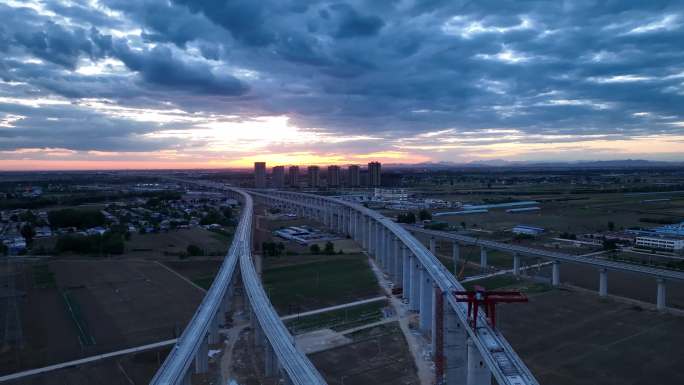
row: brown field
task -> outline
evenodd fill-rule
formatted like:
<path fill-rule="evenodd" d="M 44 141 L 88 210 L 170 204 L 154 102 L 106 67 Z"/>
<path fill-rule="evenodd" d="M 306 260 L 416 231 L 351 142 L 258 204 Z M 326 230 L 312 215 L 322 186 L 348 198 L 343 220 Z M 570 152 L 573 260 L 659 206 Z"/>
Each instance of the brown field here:
<path fill-rule="evenodd" d="M 541 384 L 572 385 L 607 385 L 630 384 L 668 385 L 684 383 L 681 358 L 684 354 L 684 318 L 645 310 L 639 307 L 609 300 L 601 300 L 597 295 L 567 290 L 553 290 L 531 296 L 529 304 L 501 305 L 499 323 L 503 333 L 516 351 L 523 359 Z"/>
<path fill-rule="evenodd" d="M 640 218 L 652 218 L 684 220 L 684 197 L 673 195 L 671 201 L 651 202 L 641 202 L 650 198 L 660 198 L 661 196 L 614 194 L 541 195 L 531 194 L 527 196 L 514 196 L 509 200 L 534 200 L 541 201 L 541 211 L 524 213 L 506 213 L 504 209 L 490 209 L 489 213 L 436 217 L 435 219 L 460 226 L 461 222 L 465 222 L 468 229 L 475 226 L 489 230 L 500 231 L 509 229 L 518 224 L 538 226 L 556 232 L 584 233 L 607 230 L 608 222 L 613 222 L 616 229 L 632 227 L 632 226 L 653 227 L 658 225 L 639 221 Z M 483 198 L 500 198 L 507 195 L 503 191 L 501 195 L 480 196 L 472 195 L 449 195 L 447 199 L 471 202 Z M 574 199 L 565 201 L 552 201 L 550 200 L 566 198 Z"/>
<path fill-rule="evenodd" d="M 340 385 L 344 384 L 365 385 L 393 384 L 416 385 L 420 384 L 413 359 L 410 353 L 405 339 L 396 322 L 364 330 L 350 335 L 354 341 L 347 345 L 312 354 L 308 356 L 330 385 Z"/>
<path fill-rule="evenodd" d="M 27 293 L 20 301 L 21 324 L 23 331 L 23 347 L 11 349 L 0 354 L 0 366 L 2 373 L 14 372 L 160 341 L 177 337 L 194 312 L 204 293 L 188 283 L 166 268 L 154 262 L 115 260 L 59 260 L 48 263 L 49 269 L 54 274 L 55 280 L 53 287 L 38 288 L 30 265 L 25 266 L 17 289 Z"/>
<path fill-rule="evenodd" d="M 126 257 L 139 258 L 165 258 L 177 259 L 180 253 L 186 252 L 187 247 L 191 244 L 197 245 L 204 250 L 207 255 L 218 256 L 223 256 L 227 251 L 231 241 L 228 237 L 197 227 L 197 228 L 173 230 L 166 232 L 142 234 L 133 234 L 130 241 L 126 242 Z"/>
<path fill-rule="evenodd" d="M 122 356 L 78 366 L 49 372 L 8 382 L 8 385 L 60 385 L 64 384 L 75 385 L 89 385 L 93 384 L 104 385 L 117 385 L 146 384 L 151 380 L 155 372 L 168 353 L 168 347 L 160 350 L 155 350 Z"/>

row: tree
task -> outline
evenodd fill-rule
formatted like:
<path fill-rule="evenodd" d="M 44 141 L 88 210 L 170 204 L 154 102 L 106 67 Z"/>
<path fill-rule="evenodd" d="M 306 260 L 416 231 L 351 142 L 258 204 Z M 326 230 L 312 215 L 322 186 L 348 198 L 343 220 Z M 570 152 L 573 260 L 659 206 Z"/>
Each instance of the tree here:
<path fill-rule="evenodd" d="M 24 238 L 26 242 L 27 246 L 31 244 L 35 235 L 35 231 L 31 225 L 27 223 L 21 227 L 21 234 Z"/>
<path fill-rule="evenodd" d="M 414 213 L 413 212 L 409 212 L 407 213 L 403 213 L 398 215 L 397 218 L 397 222 L 400 223 L 406 223 L 411 224 L 416 222 L 416 218 Z"/>
<path fill-rule="evenodd" d="M 423 221 L 432 219 L 432 215 L 429 211 L 425 209 L 421 209 L 419 212 L 419 220 Z"/>
<path fill-rule="evenodd" d="M 319 245 L 318 244 L 314 244 L 310 246 L 310 253 L 315 255 L 316 254 L 320 254 L 321 250 Z"/>
<path fill-rule="evenodd" d="M 48 218 L 52 227 L 54 228 L 75 227 L 81 229 L 104 225 L 105 221 L 105 217 L 100 211 L 94 210 L 64 209 L 56 210 L 48 212 Z"/>
<path fill-rule="evenodd" d="M 460 224 L 463 229 L 465 230 L 466 228 L 466 222 L 462 221 Z"/>
<path fill-rule="evenodd" d="M 617 243 L 615 239 L 604 239 L 603 242 L 603 246 L 604 250 L 613 251 L 613 250 L 617 250 Z"/>
<path fill-rule="evenodd" d="M 334 244 L 331 242 L 329 241 L 325 243 L 324 250 L 324 254 L 331 255 L 335 253 L 334 248 Z"/>
<path fill-rule="evenodd" d="M 615 227 L 615 226 L 614 222 L 610 221 L 609 221 L 607 225 L 609 231 L 614 231 Z"/>

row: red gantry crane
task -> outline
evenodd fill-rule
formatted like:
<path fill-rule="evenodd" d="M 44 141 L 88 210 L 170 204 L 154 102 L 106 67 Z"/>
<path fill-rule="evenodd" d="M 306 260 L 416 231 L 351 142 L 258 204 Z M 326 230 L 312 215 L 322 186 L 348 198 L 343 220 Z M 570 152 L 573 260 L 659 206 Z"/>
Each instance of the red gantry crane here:
<path fill-rule="evenodd" d="M 479 308 L 483 307 L 486 316 L 492 328 L 496 328 L 496 303 L 515 303 L 528 302 L 528 298 L 522 293 L 518 291 L 488 291 L 483 287 L 475 285 L 474 290 L 468 291 L 457 291 L 453 293 L 458 302 L 468 302 L 468 319 L 473 330 L 477 328 L 477 317 Z"/>

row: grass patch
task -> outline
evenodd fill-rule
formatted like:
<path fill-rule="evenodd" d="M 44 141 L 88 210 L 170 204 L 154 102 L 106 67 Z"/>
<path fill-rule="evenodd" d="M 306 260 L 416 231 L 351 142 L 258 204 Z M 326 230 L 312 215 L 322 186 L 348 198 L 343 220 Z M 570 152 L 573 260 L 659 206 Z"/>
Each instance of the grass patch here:
<path fill-rule="evenodd" d="M 214 278 L 213 274 L 212 276 L 203 277 L 192 279 L 192 282 L 196 284 L 197 286 L 201 287 L 206 290 L 208 290 L 212 284 L 214 279 Z"/>
<path fill-rule="evenodd" d="M 384 335 L 399 334 L 403 335 L 400 327 L 398 322 L 393 322 L 384 324 L 370 328 L 367 328 L 353 332 L 345 335 L 355 341 L 360 341 L 369 339 Z"/>
<path fill-rule="evenodd" d="M 41 264 L 32 266 L 32 272 L 34 283 L 37 288 L 47 289 L 52 288 L 56 288 L 56 284 L 55 275 L 49 268 L 48 264 Z"/>
<path fill-rule="evenodd" d="M 380 301 L 371 303 L 313 315 L 294 319 L 287 321 L 286 325 L 293 334 L 299 334 L 318 329 L 329 328 L 336 331 L 347 330 L 359 326 L 372 323 L 381 320 L 383 316 L 382 310 L 386 305 L 386 301 Z"/>
<path fill-rule="evenodd" d="M 274 307 L 282 314 L 288 314 L 351 302 L 359 299 L 371 297 L 379 294 L 379 287 L 364 255 L 360 254 L 352 255 L 335 255 L 325 259 L 308 263 L 264 269 L 262 277 L 266 290 Z"/>
<path fill-rule="evenodd" d="M 466 290 L 473 290 L 475 285 L 481 286 L 488 290 L 506 289 L 507 290 L 518 290 L 527 294 L 537 293 L 549 291 L 553 288 L 547 284 L 524 279 L 509 275 L 502 275 L 493 277 L 469 282 L 462 284 Z"/>

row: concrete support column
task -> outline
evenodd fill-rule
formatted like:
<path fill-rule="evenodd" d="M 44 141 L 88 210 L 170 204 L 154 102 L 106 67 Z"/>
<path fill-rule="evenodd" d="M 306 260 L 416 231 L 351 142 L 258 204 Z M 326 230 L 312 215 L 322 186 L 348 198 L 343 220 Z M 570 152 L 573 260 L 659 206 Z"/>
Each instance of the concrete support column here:
<path fill-rule="evenodd" d="M 337 218 L 337 229 L 338 233 L 343 234 L 344 232 L 344 228 L 343 211 L 338 207 L 336 208 Z"/>
<path fill-rule="evenodd" d="M 402 244 L 401 246 L 402 256 L 402 287 L 403 289 L 402 294 L 402 298 L 406 299 L 410 299 L 411 282 L 410 277 L 410 264 L 409 249 Z"/>
<path fill-rule="evenodd" d="M 434 255 L 436 255 L 436 239 L 433 237 L 431 237 L 429 241 L 429 248 L 430 252 Z"/>
<path fill-rule="evenodd" d="M 367 248 L 369 255 L 374 255 L 375 250 L 374 245 L 375 247 L 374 240 L 374 224 L 372 220 L 368 217 L 367 218 L 367 230 L 368 244 Z"/>
<path fill-rule="evenodd" d="M 384 246 L 385 240 L 384 233 L 379 223 L 376 224 L 377 244 L 377 248 L 376 259 L 380 267 L 384 272 L 384 263 L 383 259 L 385 250 L 384 251 Z"/>
<path fill-rule="evenodd" d="M 213 345 L 220 342 L 219 327 L 219 323 L 223 314 L 220 309 L 212 318 L 209 328 L 208 343 Z"/>
<path fill-rule="evenodd" d="M 486 366 L 482 357 L 479 351 L 471 339 L 468 339 L 467 348 L 468 357 L 467 374 L 467 385 L 491 385 L 491 374 L 489 370 Z"/>
<path fill-rule="evenodd" d="M 361 215 L 361 243 L 363 247 L 366 251 L 368 251 L 370 246 L 370 222 L 367 216 L 363 215 Z"/>
<path fill-rule="evenodd" d="M 432 326 L 433 310 L 433 299 L 434 293 L 432 281 L 426 269 L 422 268 L 420 269 L 421 274 L 420 303 L 419 326 L 420 331 L 427 335 L 428 335 Z"/>
<path fill-rule="evenodd" d="M 418 311 L 420 308 L 420 294 L 421 282 L 420 267 L 416 257 L 410 254 L 409 253 L 410 279 L 410 296 L 409 309 L 412 311 Z"/>
<path fill-rule="evenodd" d="M 482 269 L 485 269 L 487 266 L 487 258 L 488 260 L 487 250 L 485 247 L 481 247 L 480 264 Z"/>
<path fill-rule="evenodd" d="M 396 287 L 398 284 L 398 277 L 396 274 L 396 254 L 397 256 L 396 250 L 398 246 L 398 241 L 390 231 L 387 231 L 388 235 L 388 246 L 387 261 L 388 271 L 392 281 Z"/>
<path fill-rule="evenodd" d="M 386 242 L 385 243 L 387 251 L 385 254 L 385 267 L 389 275 L 392 282 L 396 283 L 394 275 L 394 241 L 395 241 L 391 231 L 388 230 L 384 232 L 386 234 L 385 238 Z"/>
<path fill-rule="evenodd" d="M 375 222 L 375 247 L 376 253 L 375 251 L 377 261 L 381 262 L 383 250 L 382 249 L 383 240 L 382 235 L 382 231 L 381 226 L 379 222 Z"/>
<path fill-rule="evenodd" d="M 192 385 L 192 372 L 189 368 L 183 376 L 182 385 Z"/>
<path fill-rule="evenodd" d="M 381 226 L 381 235 L 382 249 L 381 247 L 382 252 L 380 255 L 381 265 L 383 269 L 386 273 L 389 273 L 388 264 L 389 257 L 388 256 L 390 248 L 389 241 L 389 235 L 385 228 Z"/>
<path fill-rule="evenodd" d="M 518 275 L 520 274 L 520 258 L 519 254 L 515 253 L 513 255 L 513 275 L 517 276 Z"/>
<path fill-rule="evenodd" d="M 379 252 L 379 256 L 380 264 L 382 267 L 383 271 L 387 272 L 386 265 L 386 257 L 388 249 L 387 240 L 387 236 L 386 232 L 384 228 L 381 224 L 378 224 L 379 241 L 380 243 Z"/>
<path fill-rule="evenodd" d="M 454 311 L 445 301 L 444 318 L 444 369 L 445 381 L 441 382 L 447 385 L 465 385 L 467 372 L 467 333 Z"/>
<path fill-rule="evenodd" d="M 458 264 L 460 260 L 460 246 L 457 242 L 453 242 L 452 245 L 452 257 L 454 268 L 454 275 L 458 277 Z"/>
<path fill-rule="evenodd" d="M 358 216 L 356 212 L 354 211 L 350 211 L 350 218 L 351 234 L 351 238 L 357 241 L 359 234 L 358 228 L 359 230 Z"/>
<path fill-rule="evenodd" d="M 430 328 L 430 340 L 431 354 L 434 360 L 437 351 L 438 317 L 443 316 L 443 312 L 440 314 L 438 314 L 437 307 L 438 296 L 442 296 L 442 306 L 444 309 L 444 294 L 433 284 L 432 290 L 431 303 L 431 312 L 432 316 Z M 442 320 L 443 323 L 443 317 Z"/>
<path fill-rule="evenodd" d="M 607 268 L 606 270 L 605 268 L 600 270 L 599 275 L 599 293 L 600 297 L 606 297 L 608 293 L 608 279 Z"/>
<path fill-rule="evenodd" d="M 199 348 L 195 356 L 195 373 L 204 373 L 208 372 L 208 344 L 207 337 L 205 336 L 199 347 Z"/>
<path fill-rule="evenodd" d="M 665 280 L 662 278 L 658 278 L 657 281 L 657 297 L 656 302 L 657 310 L 662 311 L 666 310 L 666 289 Z"/>
<path fill-rule="evenodd" d="M 266 338 L 264 333 L 261 327 L 257 321 L 254 327 L 254 342 L 256 347 L 263 347 L 266 342 Z"/>
<path fill-rule="evenodd" d="M 558 261 L 553 261 L 552 266 L 552 286 L 557 287 L 560 285 L 560 262 Z"/>
<path fill-rule="evenodd" d="M 265 365 L 264 372 L 266 377 L 271 377 L 278 374 L 278 361 L 274 351 L 271 345 L 267 344 L 264 354 L 264 361 Z"/>
<path fill-rule="evenodd" d="M 394 242 L 394 247 L 392 259 L 394 268 L 394 280 L 395 286 L 403 288 L 403 257 L 402 242 L 397 238 L 393 236 Z"/>

